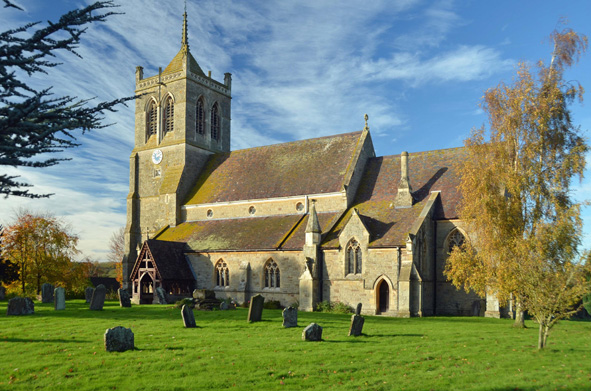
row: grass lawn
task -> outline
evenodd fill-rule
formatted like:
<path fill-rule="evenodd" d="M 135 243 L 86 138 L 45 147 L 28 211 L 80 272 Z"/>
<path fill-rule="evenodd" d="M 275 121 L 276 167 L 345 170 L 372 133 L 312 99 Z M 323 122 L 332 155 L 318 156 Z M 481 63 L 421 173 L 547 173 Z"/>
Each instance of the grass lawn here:
<path fill-rule="evenodd" d="M 536 351 L 537 325 L 528 320 L 526 330 L 511 329 L 511 320 L 442 317 L 402 319 L 367 316 L 362 337 L 347 337 L 350 315 L 299 312 L 299 328 L 283 329 L 280 310 L 264 310 L 262 323 L 246 323 L 247 310 L 195 312 L 198 329 L 184 329 L 179 309 L 168 306 L 149 305 L 120 308 L 117 302 L 106 302 L 103 312 L 91 311 L 82 300 L 67 301 L 66 311 L 54 311 L 52 305 L 35 302 L 35 315 L 6 317 L 6 301 L 0 303 L 0 390 L 68 389 L 85 390 L 217 390 L 231 388 L 246 390 L 304 389 L 369 390 L 430 390 L 465 389 L 486 390 L 591 389 L 591 322 L 569 321 L 560 322 L 550 334 L 548 348 L 541 352 Z M 131 328 L 135 335 L 136 350 L 119 353 L 104 351 L 103 336 L 106 329 L 119 325 Z M 305 342 L 300 339 L 303 328 L 314 320 L 324 328 L 322 342 Z"/>

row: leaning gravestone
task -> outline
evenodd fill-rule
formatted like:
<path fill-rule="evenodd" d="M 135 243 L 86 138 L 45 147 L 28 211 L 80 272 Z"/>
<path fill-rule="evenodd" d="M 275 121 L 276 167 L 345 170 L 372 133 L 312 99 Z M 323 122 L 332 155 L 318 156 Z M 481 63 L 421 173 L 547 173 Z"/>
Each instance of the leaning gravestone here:
<path fill-rule="evenodd" d="M 61 287 L 57 287 L 54 291 L 54 309 L 57 310 L 65 310 L 66 306 L 65 305 L 65 288 Z"/>
<path fill-rule="evenodd" d="M 156 290 L 158 301 L 159 304 L 167 304 L 167 302 L 166 293 L 162 287 L 157 287 Z"/>
<path fill-rule="evenodd" d="M 358 304 L 355 311 L 355 315 L 361 315 L 362 305 L 362 303 L 358 303 Z"/>
<path fill-rule="evenodd" d="M 351 322 L 349 331 L 348 336 L 358 336 L 362 334 L 362 331 L 364 323 L 364 319 L 365 318 L 360 315 L 354 314 L 351 318 Z"/>
<path fill-rule="evenodd" d="M 248 322 L 254 322 L 261 321 L 262 317 L 263 308 L 264 302 L 264 296 L 258 294 L 251 298 L 251 300 L 248 315 Z"/>
<path fill-rule="evenodd" d="M 104 337 L 105 349 L 108 351 L 116 351 L 121 352 L 134 349 L 134 335 L 131 329 L 122 327 L 123 326 L 119 326 L 106 330 Z"/>
<path fill-rule="evenodd" d="M 27 315 L 34 314 L 34 305 L 33 301 L 29 298 L 16 297 L 9 300 L 7 310 L 7 315 Z"/>
<path fill-rule="evenodd" d="M 42 303 L 52 303 L 54 300 L 54 291 L 55 287 L 51 284 L 47 283 L 43 283 L 41 287 L 41 294 L 42 300 L 41 298 Z"/>
<path fill-rule="evenodd" d="M 131 299 L 129 294 L 126 289 L 121 288 L 119 289 L 118 290 L 118 294 L 120 305 L 120 307 L 131 307 Z"/>
<path fill-rule="evenodd" d="M 5 294 L 6 290 L 5 287 L 0 285 L 0 300 L 4 300 L 5 298 Z"/>
<path fill-rule="evenodd" d="M 291 306 L 289 306 L 282 311 L 283 319 L 283 327 L 288 328 L 293 327 L 297 327 L 297 308 L 295 308 Z"/>
<path fill-rule="evenodd" d="M 91 287 L 87 287 L 85 290 L 85 297 L 86 303 L 90 303 L 92 298 L 93 293 L 95 288 Z"/>
<path fill-rule="evenodd" d="M 322 339 L 322 327 L 316 323 L 312 323 L 306 327 L 303 331 L 302 336 L 302 340 L 307 341 L 321 341 Z"/>
<path fill-rule="evenodd" d="M 229 308 L 229 306 L 227 302 L 226 301 L 222 301 L 220 304 L 220 310 L 228 310 Z"/>
<path fill-rule="evenodd" d="M 191 307 L 187 305 L 183 305 L 182 308 L 182 317 L 185 329 L 186 328 L 195 328 L 196 324 L 195 320 L 194 313 Z"/>
<path fill-rule="evenodd" d="M 95 289 L 92 296 L 90 304 L 90 310 L 102 310 L 103 308 L 106 295 L 106 289 L 104 285 L 103 284 L 99 284 Z"/>

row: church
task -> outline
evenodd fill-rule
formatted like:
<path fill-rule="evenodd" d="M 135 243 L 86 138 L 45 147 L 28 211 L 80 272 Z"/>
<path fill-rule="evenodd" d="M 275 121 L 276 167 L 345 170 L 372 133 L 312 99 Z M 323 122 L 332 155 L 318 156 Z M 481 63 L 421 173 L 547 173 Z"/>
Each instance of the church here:
<path fill-rule="evenodd" d="M 161 287 L 172 296 L 190 296 L 194 289 L 213 290 L 218 298 L 232 298 L 241 304 L 258 293 L 285 306 L 297 304 L 300 310 L 311 311 L 322 301 L 341 302 L 351 306 L 363 303 L 363 314 L 404 317 L 439 315 L 483 315 L 485 306 L 478 297 L 456 289 L 442 274 L 448 253 L 467 238 L 464 224 L 458 219 L 460 167 L 467 154 L 460 148 L 376 157 L 366 116 L 344 134 L 231 151 L 231 73 L 226 73 L 222 81 L 215 80 L 209 71 L 206 75 L 190 52 L 185 12 L 180 50 L 167 66 L 156 75 L 144 78 L 143 67 L 136 67 L 135 144 L 130 159 L 130 191 L 127 197 L 126 254 L 123 262 L 124 288 L 129 289 L 136 304 L 156 302 L 156 288 Z M 499 316 L 498 302 L 491 301 L 487 307 L 486 316 Z"/>

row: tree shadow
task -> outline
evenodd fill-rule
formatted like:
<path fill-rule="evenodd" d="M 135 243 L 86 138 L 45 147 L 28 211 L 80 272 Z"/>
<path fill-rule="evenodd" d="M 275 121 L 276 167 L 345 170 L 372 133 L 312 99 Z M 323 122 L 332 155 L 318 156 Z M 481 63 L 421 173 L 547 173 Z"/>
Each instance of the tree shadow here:
<path fill-rule="evenodd" d="M 88 343 L 92 341 L 84 340 L 76 340 L 70 339 L 72 340 L 62 339 L 41 339 L 19 338 L 4 338 L 0 341 L 5 342 L 26 343 L 30 342 L 41 343 L 39 342 L 56 343 Z"/>

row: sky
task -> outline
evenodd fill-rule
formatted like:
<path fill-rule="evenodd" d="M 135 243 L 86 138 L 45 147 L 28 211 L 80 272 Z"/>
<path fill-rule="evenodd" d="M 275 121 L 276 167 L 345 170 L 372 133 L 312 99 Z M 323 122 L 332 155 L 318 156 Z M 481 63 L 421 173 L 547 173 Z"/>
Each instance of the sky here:
<path fill-rule="evenodd" d="M 362 130 L 366 112 L 377 156 L 459 147 L 472 129 L 486 124 L 486 117 L 479 105 L 485 90 L 512 81 L 518 63 L 550 59 L 551 45 L 548 37 L 563 17 L 579 33 L 591 35 L 591 0 L 509 0 L 485 1 L 473 0 L 305 0 L 291 1 L 187 0 L 189 49 L 204 71 L 211 70 L 213 78 L 222 82 L 225 71 L 232 73 L 232 150 Z M 134 103 L 105 115 L 103 123 L 111 126 L 76 136 L 81 146 L 58 154 L 71 160 L 52 167 L 40 169 L 0 167 L 0 171 L 21 176 L 22 180 L 34 185 L 32 192 L 55 194 L 49 198 L 31 200 L 17 197 L 0 198 L 0 224 L 10 225 L 18 208 L 51 213 L 67 222 L 78 236 L 81 255 L 100 261 L 106 260 L 111 235 L 126 222 L 126 199 L 129 189 L 129 161 L 134 139 Z M 157 74 L 159 66 L 164 68 L 180 49 L 184 1 L 119 0 L 119 13 L 88 27 L 78 51 L 82 58 L 66 52 L 56 55 L 61 65 L 30 77 L 29 84 L 38 88 L 50 87 L 56 96 L 70 95 L 96 102 L 134 95 L 136 66 L 143 65 L 145 78 Z M 93 3 L 79 0 L 15 0 L 25 11 L 0 8 L 0 31 L 34 21 L 56 21 L 64 12 Z M 584 103 L 572 105 L 574 123 L 580 125 L 587 138 L 591 129 L 590 95 L 586 93 Z M 565 75 L 591 90 L 591 52 Z M 583 180 L 574 182 L 573 195 L 578 202 L 591 198 L 591 160 Z M 591 207 L 584 207 L 583 247 L 591 250 Z"/>

